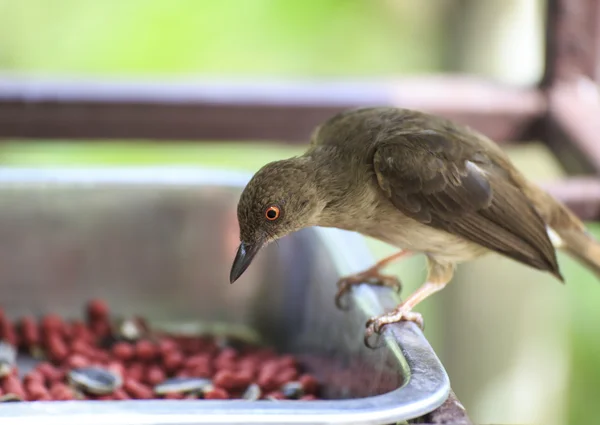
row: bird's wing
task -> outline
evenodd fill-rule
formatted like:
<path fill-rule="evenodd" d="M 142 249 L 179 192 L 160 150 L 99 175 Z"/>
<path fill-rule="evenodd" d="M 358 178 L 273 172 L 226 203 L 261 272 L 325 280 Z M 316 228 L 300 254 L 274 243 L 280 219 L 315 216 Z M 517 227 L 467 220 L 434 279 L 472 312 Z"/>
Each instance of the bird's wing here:
<path fill-rule="evenodd" d="M 505 172 L 494 164 L 475 144 L 451 139 L 436 131 L 424 131 L 420 133 L 401 134 L 378 142 L 374 151 L 373 164 L 379 186 L 396 208 L 406 215 L 420 222 L 462 237 L 497 252 L 536 268 L 549 271 L 562 280 L 558 267 L 555 250 L 546 232 L 546 225 L 522 191 L 513 183 Z"/>

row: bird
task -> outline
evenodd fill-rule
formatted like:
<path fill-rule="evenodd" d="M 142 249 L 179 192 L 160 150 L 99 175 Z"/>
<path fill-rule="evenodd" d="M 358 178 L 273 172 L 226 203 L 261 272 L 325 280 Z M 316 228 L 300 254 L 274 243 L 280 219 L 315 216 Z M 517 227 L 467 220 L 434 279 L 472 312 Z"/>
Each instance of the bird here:
<path fill-rule="evenodd" d="M 524 176 L 498 144 L 483 134 L 465 125 L 434 114 L 406 108 L 375 106 L 340 111 L 317 125 L 303 154 L 267 163 L 252 176 L 241 192 L 237 206 L 240 241 L 230 272 L 230 283 L 234 283 L 245 271 L 260 250 L 270 243 L 306 227 L 331 227 L 355 232 L 393 246 L 398 250 L 364 271 L 343 277 L 337 282 L 336 305 L 341 308 L 340 298 L 354 286 L 364 284 L 401 288 L 400 279 L 380 272 L 388 264 L 418 254 L 427 257 L 426 281 L 390 311 L 368 319 L 365 324 L 365 345 L 373 334 L 380 334 L 386 325 L 410 320 L 423 329 L 423 317 L 413 309 L 425 299 L 440 291 L 451 281 L 457 266 L 491 253 L 495 253 L 549 274 L 564 283 L 557 259 L 557 250 L 565 252 L 583 264 L 600 279 L 600 244 L 571 210 Z"/>

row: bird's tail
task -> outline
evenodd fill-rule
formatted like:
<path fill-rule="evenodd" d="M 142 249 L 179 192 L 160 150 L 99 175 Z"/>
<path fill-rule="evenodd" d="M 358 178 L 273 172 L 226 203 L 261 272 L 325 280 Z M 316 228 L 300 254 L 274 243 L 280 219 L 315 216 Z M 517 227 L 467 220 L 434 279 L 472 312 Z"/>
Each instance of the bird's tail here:
<path fill-rule="evenodd" d="M 559 239 L 555 236 L 551 237 L 556 247 L 566 253 L 586 267 L 600 280 L 600 242 L 585 230 L 573 229 L 568 230 L 555 230 Z"/>

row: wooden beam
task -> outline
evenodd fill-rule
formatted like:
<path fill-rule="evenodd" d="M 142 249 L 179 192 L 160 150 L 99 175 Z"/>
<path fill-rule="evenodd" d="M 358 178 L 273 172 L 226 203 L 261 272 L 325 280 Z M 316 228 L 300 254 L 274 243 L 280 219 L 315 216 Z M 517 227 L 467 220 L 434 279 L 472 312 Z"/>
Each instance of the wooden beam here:
<path fill-rule="evenodd" d="M 559 81 L 566 81 L 586 77 L 600 83 L 600 0 L 547 0 L 546 37 L 546 66 L 543 78 L 542 85 L 548 87 Z"/>
<path fill-rule="evenodd" d="M 331 82 L 211 83 L 72 81 L 36 81 L 0 79 L 0 138 L 142 139 L 183 140 L 268 140 L 291 143 L 304 143 L 315 125 L 341 110 L 363 106 L 390 105 L 417 109 L 439 114 L 471 126 L 497 141 L 520 140 L 533 121 L 545 114 L 544 96 L 535 90 L 514 88 L 479 80 L 447 76 L 433 76 L 398 81 L 370 82 L 335 81 Z"/>

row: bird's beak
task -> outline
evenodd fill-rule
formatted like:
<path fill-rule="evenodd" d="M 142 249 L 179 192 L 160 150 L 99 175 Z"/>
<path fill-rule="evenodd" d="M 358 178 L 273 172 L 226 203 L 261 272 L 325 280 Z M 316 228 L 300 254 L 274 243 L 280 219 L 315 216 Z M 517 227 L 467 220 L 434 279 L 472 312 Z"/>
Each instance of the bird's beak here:
<path fill-rule="evenodd" d="M 251 263 L 253 259 L 258 252 L 261 248 L 263 244 L 261 243 L 250 243 L 242 242 L 239 247 L 232 266 L 230 274 L 230 283 L 234 283 L 245 271 Z"/>

